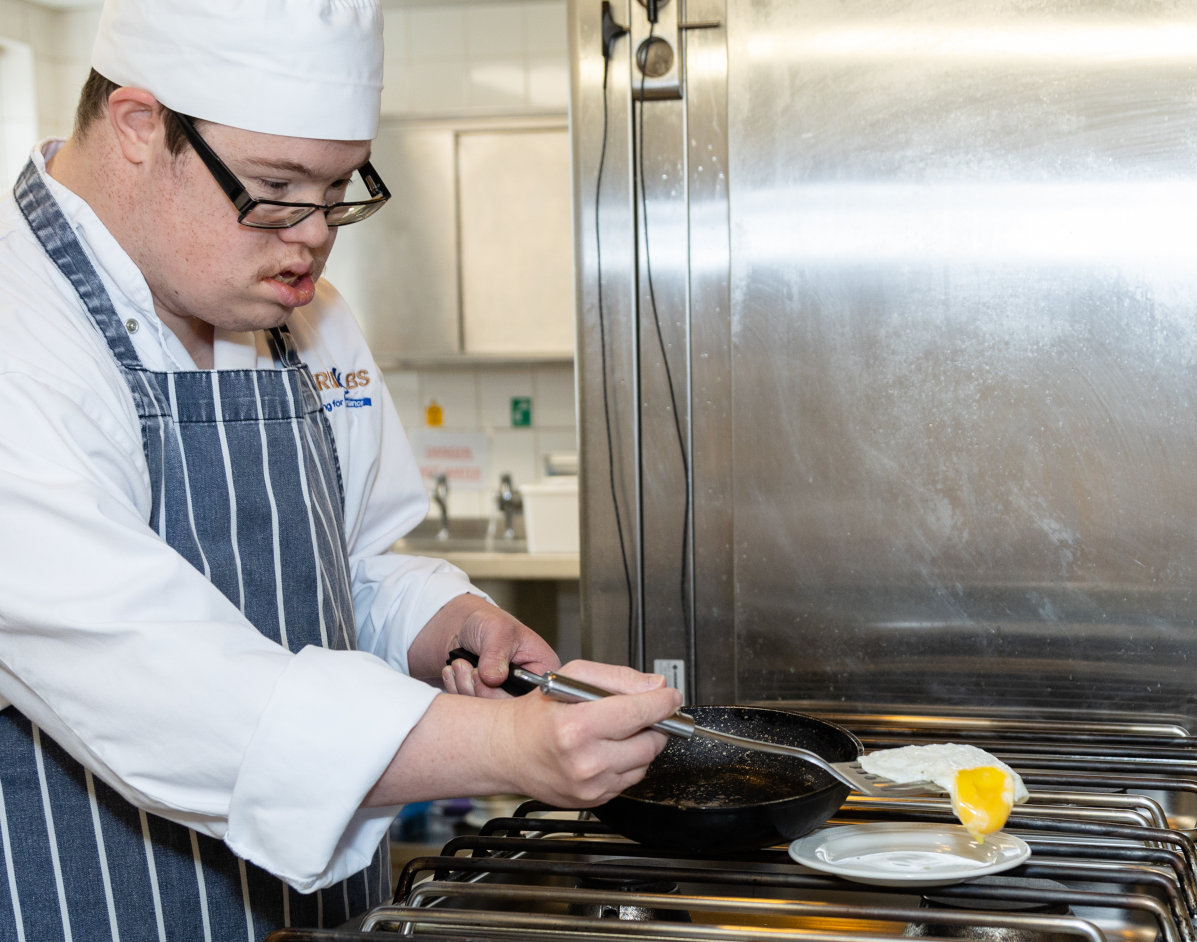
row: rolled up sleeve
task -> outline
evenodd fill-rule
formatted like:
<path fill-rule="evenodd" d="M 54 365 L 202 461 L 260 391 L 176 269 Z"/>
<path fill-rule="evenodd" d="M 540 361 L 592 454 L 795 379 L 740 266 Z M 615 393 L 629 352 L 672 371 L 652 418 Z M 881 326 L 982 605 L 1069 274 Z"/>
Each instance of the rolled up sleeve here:
<path fill-rule="evenodd" d="M 303 892 L 318 889 L 359 871 L 369 863 L 398 809 L 393 807 L 363 809 L 359 806 L 438 691 L 400 674 L 369 653 L 306 648 L 293 657 L 278 682 L 251 739 L 233 791 L 225 842 L 234 852 L 257 863 Z M 280 789 L 280 771 L 287 780 Z"/>

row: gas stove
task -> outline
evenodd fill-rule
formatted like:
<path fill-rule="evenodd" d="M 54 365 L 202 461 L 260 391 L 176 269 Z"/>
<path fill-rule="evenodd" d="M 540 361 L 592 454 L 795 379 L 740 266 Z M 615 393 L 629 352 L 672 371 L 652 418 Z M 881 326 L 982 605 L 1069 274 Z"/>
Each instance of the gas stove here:
<path fill-rule="evenodd" d="M 1136 716 L 1132 724 L 1101 716 L 1041 717 L 820 713 L 857 733 L 868 750 L 934 742 L 968 742 L 985 748 L 1020 772 L 1032 795 L 1027 803 L 1016 807 L 1005 830 L 1030 846 L 1031 857 L 1011 869 L 946 885 L 925 886 L 864 884 L 801 866 L 783 845 L 730 854 L 716 847 L 684 855 L 625 840 L 585 812 L 566 812 L 528 801 L 511 816 L 489 820 L 477 833 L 449 839 L 439 853 L 410 860 L 398 876 L 394 904 L 373 909 L 355 931 L 284 930 L 271 935 L 266 942 L 333 942 L 398 933 L 417 939 L 480 940 L 518 939 L 803 940 L 807 942 L 859 942 L 893 938 L 954 938 L 1035 942 L 1079 938 L 1097 942 L 1197 942 L 1197 850 L 1192 835 L 1197 812 L 1197 741 L 1177 718 Z M 909 821 L 953 828 L 957 824 L 946 797 L 875 799 L 853 795 L 825 826 Z"/>

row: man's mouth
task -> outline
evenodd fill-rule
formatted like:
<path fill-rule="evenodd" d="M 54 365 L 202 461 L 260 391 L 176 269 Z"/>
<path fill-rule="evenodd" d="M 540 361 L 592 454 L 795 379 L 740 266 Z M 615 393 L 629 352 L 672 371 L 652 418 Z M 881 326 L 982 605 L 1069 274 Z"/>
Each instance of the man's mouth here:
<path fill-rule="evenodd" d="M 298 307 L 311 303 L 315 294 L 315 274 L 306 266 L 299 270 L 285 269 L 270 276 L 267 280 L 275 285 L 274 292 L 277 301 L 285 307 Z"/>

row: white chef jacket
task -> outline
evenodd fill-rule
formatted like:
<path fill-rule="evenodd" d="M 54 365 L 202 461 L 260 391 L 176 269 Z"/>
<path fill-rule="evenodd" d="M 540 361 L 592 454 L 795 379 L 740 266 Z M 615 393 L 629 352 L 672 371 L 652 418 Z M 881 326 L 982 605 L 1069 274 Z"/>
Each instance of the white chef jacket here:
<path fill-rule="evenodd" d="M 260 634 L 214 586 L 147 527 L 152 494 L 138 419 L 126 382 L 71 286 L 44 254 L 9 194 L 0 201 L 0 497 L 4 523 L 0 549 L 0 709 L 11 703 L 133 804 L 223 840 L 235 852 L 305 892 L 332 884 L 366 866 L 395 814 L 395 807 L 359 810 L 360 802 L 439 691 L 406 675 L 406 649 L 441 605 L 472 588 L 465 574 L 443 561 L 397 555 L 389 547 L 426 515 L 429 499 L 380 372 L 347 306 L 331 286 L 321 281 L 315 302 L 295 311 L 287 324 L 321 391 L 340 459 L 359 652 L 308 647 L 294 655 Z M 151 370 L 194 370 L 194 362 L 156 315 L 148 286 L 136 266 L 83 201 L 44 173 L 44 162 L 62 143 L 47 140 L 32 156 L 99 273 L 144 365 Z M 273 368 L 263 334 L 216 332 L 215 368 Z"/>

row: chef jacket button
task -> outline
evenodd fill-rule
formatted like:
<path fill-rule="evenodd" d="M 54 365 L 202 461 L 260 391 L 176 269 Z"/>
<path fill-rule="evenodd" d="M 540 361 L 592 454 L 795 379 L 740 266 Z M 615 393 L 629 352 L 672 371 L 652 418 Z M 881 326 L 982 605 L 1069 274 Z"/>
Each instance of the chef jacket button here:
<path fill-rule="evenodd" d="M 137 332 L 139 328 L 139 324 L 137 320 L 132 318 L 130 318 L 125 321 L 124 325 L 129 334 L 133 334 Z"/>

